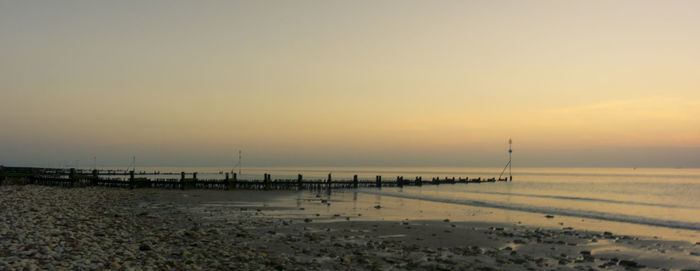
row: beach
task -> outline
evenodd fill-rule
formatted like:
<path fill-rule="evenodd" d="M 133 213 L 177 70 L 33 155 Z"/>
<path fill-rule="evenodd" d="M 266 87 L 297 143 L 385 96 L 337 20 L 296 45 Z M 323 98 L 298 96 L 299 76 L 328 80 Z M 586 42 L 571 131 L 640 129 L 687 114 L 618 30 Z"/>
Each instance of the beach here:
<path fill-rule="evenodd" d="M 0 270 L 387 270 L 700 270 L 700 15 L 700 0 L 496 1 L 246 1 L 7 1 L 0 1 L 0 261 Z"/>
<path fill-rule="evenodd" d="M 416 207 L 407 200 L 384 196 L 378 202 L 375 195 L 346 191 L 329 195 L 321 191 L 229 191 L 207 190 L 114 189 L 95 187 L 71 189 L 28 185 L 0 185 L 0 270 L 160 270 L 165 269 L 186 270 L 359 270 L 460 270 L 471 269 L 494 270 L 554 269 L 567 270 L 650 268 L 675 270 L 700 268 L 700 240 L 676 240 L 662 236 L 638 236 L 619 233 L 620 228 L 612 228 L 602 231 L 580 229 L 569 222 L 574 219 L 526 212 L 534 220 L 509 223 L 488 221 L 488 208 L 470 207 L 472 219 L 436 212 L 432 215 L 419 216 L 397 210 Z M 449 209 L 450 204 L 441 203 L 436 208 Z M 536 225 L 537 220 L 550 222 Z M 423 211 L 434 207 L 422 206 Z"/>

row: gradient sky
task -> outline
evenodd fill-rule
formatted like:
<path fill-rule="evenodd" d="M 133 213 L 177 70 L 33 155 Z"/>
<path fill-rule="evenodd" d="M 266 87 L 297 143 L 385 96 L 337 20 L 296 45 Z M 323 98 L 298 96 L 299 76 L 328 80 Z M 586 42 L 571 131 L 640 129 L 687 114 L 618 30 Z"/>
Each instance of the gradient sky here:
<path fill-rule="evenodd" d="M 514 138 L 514 165 L 541 166 L 700 167 L 700 1 L 241 1 L 26 1 L 0 1 L 0 164 L 51 166 L 91 162 L 96 155 L 100 165 L 126 165 L 134 154 L 142 165 L 230 165 L 237 150 L 242 148 L 248 165 L 430 166 L 502 166 L 507 160 L 507 139 Z"/>

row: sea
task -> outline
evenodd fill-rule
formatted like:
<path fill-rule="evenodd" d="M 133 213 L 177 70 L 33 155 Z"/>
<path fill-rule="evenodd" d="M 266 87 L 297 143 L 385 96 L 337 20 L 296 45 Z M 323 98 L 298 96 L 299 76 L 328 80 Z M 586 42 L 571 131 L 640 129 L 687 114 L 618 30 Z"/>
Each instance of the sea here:
<path fill-rule="evenodd" d="M 382 202 L 401 202 L 400 209 L 374 216 L 368 211 L 363 219 L 440 219 L 448 215 L 453 220 L 487 221 L 553 227 L 573 226 L 585 229 L 607 231 L 612 229 L 625 234 L 652 236 L 700 242 L 700 169 L 666 168 L 512 168 L 512 172 L 500 168 L 416 167 L 245 167 L 240 169 L 240 179 L 262 179 L 263 174 L 268 173 L 275 179 L 296 179 L 298 173 L 306 179 L 325 179 L 330 173 L 334 180 L 350 180 L 355 174 L 362 180 L 373 180 L 378 175 L 388 181 L 400 176 L 407 180 L 412 180 L 419 176 L 426 182 L 435 177 L 446 178 L 487 178 L 512 176 L 512 182 L 454 184 L 354 189 L 339 191 L 324 197 L 339 202 L 334 208 L 299 208 L 319 212 L 350 214 L 358 209 L 357 202 L 366 203 L 365 210 Z M 136 169 L 151 172 L 198 172 L 198 179 L 223 179 L 224 172 L 239 172 L 239 168 L 213 167 L 160 167 Z M 296 202 L 314 197 L 317 192 L 301 192 L 296 197 Z"/>

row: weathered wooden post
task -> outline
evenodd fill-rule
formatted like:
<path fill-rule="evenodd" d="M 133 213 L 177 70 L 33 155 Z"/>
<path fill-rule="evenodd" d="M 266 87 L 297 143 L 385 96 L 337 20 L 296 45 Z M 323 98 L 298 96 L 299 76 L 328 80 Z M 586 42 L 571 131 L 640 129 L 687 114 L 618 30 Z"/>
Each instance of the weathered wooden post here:
<path fill-rule="evenodd" d="M 225 189 L 228 190 L 231 188 L 231 183 L 229 179 L 229 174 L 227 171 L 225 174 Z"/>
<path fill-rule="evenodd" d="M 302 174 L 298 174 L 297 183 L 298 189 L 301 190 L 303 189 L 303 178 Z"/>
<path fill-rule="evenodd" d="M 381 177 L 382 176 L 378 175 L 376 177 L 376 187 L 381 188 L 382 186 Z"/>
<path fill-rule="evenodd" d="M 327 188 L 330 192 L 331 186 L 331 182 L 332 176 L 331 178 L 331 173 L 328 174 L 327 184 Z"/>
<path fill-rule="evenodd" d="M 233 173 L 233 188 L 237 188 L 238 181 L 237 174 L 238 173 Z"/>
<path fill-rule="evenodd" d="M 185 172 L 181 172 L 180 185 L 181 190 L 185 190 Z"/>
<path fill-rule="evenodd" d="M 133 189 L 135 185 L 135 175 L 133 170 L 129 171 L 129 185 L 130 189 Z"/>
<path fill-rule="evenodd" d="M 191 186 L 194 189 L 198 188 L 197 187 L 197 172 L 193 172 L 193 176 Z"/>
<path fill-rule="evenodd" d="M 401 176 L 397 176 L 396 183 L 398 187 L 403 187 L 403 183 L 402 178 Z"/>
<path fill-rule="evenodd" d="M 75 178 L 76 172 L 75 168 L 71 168 L 69 171 L 69 180 L 70 186 L 73 186 Z"/>
<path fill-rule="evenodd" d="M 353 180 L 353 184 L 354 188 L 358 188 L 359 186 L 358 175 L 354 175 Z"/>
<path fill-rule="evenodd" d="M 264 178 L 264 189 L 267 190 L 270 188 L 270 178 L 271 180 L 270 174 L 265 173 Z"/>
<path fill-rule="evenodd" d="M 92 174 L 91 185 L 96 186 L 98 183 L 99 179 L 98 175 L 98 171 L 97 169 L 93 169 Z"/>

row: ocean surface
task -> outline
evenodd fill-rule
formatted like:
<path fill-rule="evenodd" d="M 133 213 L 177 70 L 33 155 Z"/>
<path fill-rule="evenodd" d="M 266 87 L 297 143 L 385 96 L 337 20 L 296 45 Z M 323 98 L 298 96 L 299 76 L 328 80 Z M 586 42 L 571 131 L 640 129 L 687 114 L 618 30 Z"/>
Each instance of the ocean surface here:
<path fill-rule="evenodd" d="M 386 187 L 381 189 L 371 188 L 362 188 L 352 191 L 354 199 L 365 197 L 378 196 L 401 199 L 415 206 L 459 206 L 487 209 L 523 220 L 521 213 L 567 217 L 571 220 L 576 219 L 594 221 L 607 227 L 631 227 L 652 236 L 657 231 L 673 235 L 696 236 L 700 233 L 700 169 L 600 168 L 513 168 L 513 182 L 495 182 L 497 183 L 425 185 L 421 187 L 408 186 L 401 188 Z M 392 167 L 388 168 L 324 168 L 320 167 L 300 168 L 282 167 L 254 168 L 242 168 L 242 179 L 261 179 L 264 173 L 270 173 L 273 179 L 295 179 L 297 174 L 303 174 L 305 179 L 325 179 L 330 172 L 334 180 L 351 178 L 356 173 L 360 179 L 373 180 L 376 175 L 382 175 L 383 180 L 394 180 L 398 175 L 410 180 L 422 175 L 424 181 L 436 177 L 480 177 L 485 178 L 498 177 L 503 168 Z M 208 167 L 204 168 L 145 168 L 136 170 L 172 172 L 200 172 L 198 178 L 223 178 L 222 172 L 232 172 L 231 168 Z M 334 197 L 345 200 L 344 195 L 345 191 Z"/>

